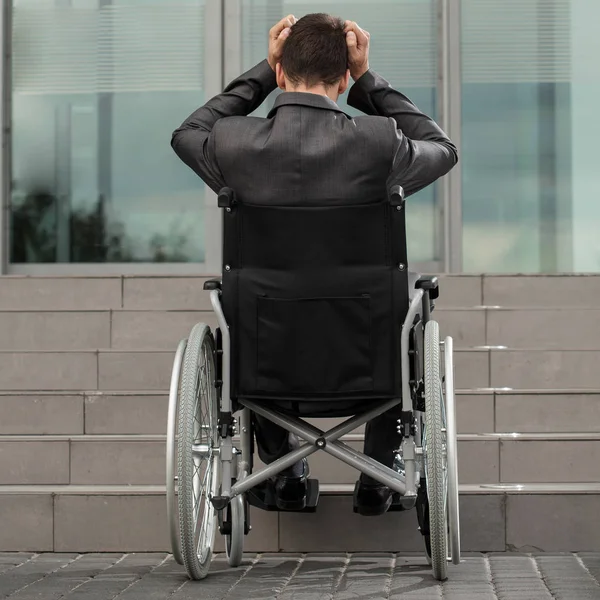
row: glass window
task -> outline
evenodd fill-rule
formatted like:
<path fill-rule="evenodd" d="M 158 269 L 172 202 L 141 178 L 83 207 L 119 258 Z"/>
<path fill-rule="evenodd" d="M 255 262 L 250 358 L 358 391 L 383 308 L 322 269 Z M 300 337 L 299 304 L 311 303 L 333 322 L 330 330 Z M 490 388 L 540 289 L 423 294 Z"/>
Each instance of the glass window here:
<path fill-rule="evenodd" d="M 367 2 L 355 0 L 242 0 L 242 42 L 241 46 L 242 66 L 244 71 L 266 58 L 269 28 L 286 14 L 293 14 L 298 18 L 313 12 L 324 12 L 357 22 L 371 34 L 370 65 L 396 87 L 403 92 L 423 111 L 435 118 L 437 113 L 437 0 L 379 0 Z M 442 242 L 438 206 L 439 189 L 435 184 L 410 198 L 407 213 L 407 222 L 409 257 L 412 263 L 432 263 L 440 260 Z M 255 114 L 265 117 L 276 97 L 274 93 Z M 355 117 L 361 113 L 348 107 L 345 96 L 338 101 L 342 109 Z"/>
<path fill-rule="evenodd" d="M 462 0 L 462 197 L 464 270 L 468 272 L 560 272 L 600 270 L 600 238 L 597 233 L 600 216 L 600 182 L 596 160 L 599 133 L 600 75 L 597 65 L 600 47 L 597 25 L 600 21 L 600 1 L 590 0 Z"/>
<path fill-rule="evenodd" d="M 169 144 L 172 131 L 205 100 L 204 0 L 178 0 L 175 11 L 170 0 L 13 0 L 12 21 L 12 126 L 11 263 L 203 262 L 205 258 L 205 233 L 204 184 L 175 156 Z"/>

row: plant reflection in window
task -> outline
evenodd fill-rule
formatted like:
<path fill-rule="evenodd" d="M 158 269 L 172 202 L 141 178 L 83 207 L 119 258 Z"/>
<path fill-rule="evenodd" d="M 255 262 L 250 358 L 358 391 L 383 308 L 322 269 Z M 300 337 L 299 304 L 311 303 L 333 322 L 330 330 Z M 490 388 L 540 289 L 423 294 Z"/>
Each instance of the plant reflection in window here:
<path fill-rule="evenodd" d="M 69 263 L 118 263 L 147 261 L 154 262 L 188 262 L 190 257 L 188 232 L 181 232 L 177 226 L 171 228 L 167 235 L 156 234 L 149 240 L 147 248 L 148 257 L 136 257 L 134 251 L 135 240 L 128 236 L 123 223 L 107 218 L 107 208 L 105 198 L 101 195 L 91 210 L 78 209 L 72 210 L 69 216 Z M 11 263 L 58 263 L 58 200 L 55 194 L 45 189 L 39 189 L 26 194 L 23 201 L 12 206 L 11 214 L 12 224 Z"/>

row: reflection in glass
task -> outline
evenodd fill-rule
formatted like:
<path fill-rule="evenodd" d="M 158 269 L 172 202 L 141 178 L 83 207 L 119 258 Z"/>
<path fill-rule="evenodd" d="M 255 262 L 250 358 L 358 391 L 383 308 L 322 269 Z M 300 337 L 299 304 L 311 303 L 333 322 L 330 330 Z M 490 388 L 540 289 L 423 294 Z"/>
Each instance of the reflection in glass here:
<path fill-rule="evenodd" d="M 462 108 L 463 240 L 464 270 L 468 272 L 523 272 L 538 273 L 600 271 L 600 237 L 597 232 L 600 221 L 600 180 L 597 167 L 597 141 L 600 131 L 597 114 L 600 103 L 600 73 L 596 64 L 600 49 L 597 25 L 600 20 L 600 1 L 591 0 L 462 0 Z"/>
<path fill-rule="evenodd" d="M 13 0 L 11 262 L 202 262 L 204 258 L 204 184 L 172 153 L 169 143 L 172 132 L 186 116 L 204 102 L 204 0 L 178 0 L 176 11 L 168 0 Z"/>

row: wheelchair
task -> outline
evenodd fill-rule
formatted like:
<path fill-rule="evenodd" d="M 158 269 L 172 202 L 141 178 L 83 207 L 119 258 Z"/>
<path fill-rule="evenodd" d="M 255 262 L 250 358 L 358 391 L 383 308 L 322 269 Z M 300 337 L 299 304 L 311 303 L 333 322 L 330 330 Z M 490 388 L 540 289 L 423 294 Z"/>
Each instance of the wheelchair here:
<path fill-rule="evenodd" d="M 257 206 L 227 187 L 218 194 L 219 207 L 223 209 L 223 277 L 204 282 L 219 326 L 214 330 L 200 322 L 179 345 L 174 358 L 169 399 L 166 467 L 167 513 L 173 556 L 195 581 L 208 574 L 217 530 L 224 537 L 229 565 L 240 566 L 245 536 L 250 532 L 250 509 L 276 510 L 272 477 L 317 451 L 326 452 L 389 487 L 395 493 L 391 510 L 415 510 L 434 579 L 446 580 L 449 562 L 460 564 L 459 501 L 452 337 L 441 341 L 438 323 L 430 317 L 439 293 L 438 279 L 409 273 L 407 265 L 404 191 L 395 185 L 382 200 L 351 203 L 333 202 L 316 206 Z M 391 469 L 342 442 L 343 436 L 394 407 L 401 407 L 395 465 Z M 305 443 L 262 469 L 253 469 L 253 415 L 260 415 L 299 437 Z M 319 481 L 308 479 L 306 513 L 318 510 Z M 304 420 L 313 417 L 345 417 L 344 421 L 325 432 Z"/>

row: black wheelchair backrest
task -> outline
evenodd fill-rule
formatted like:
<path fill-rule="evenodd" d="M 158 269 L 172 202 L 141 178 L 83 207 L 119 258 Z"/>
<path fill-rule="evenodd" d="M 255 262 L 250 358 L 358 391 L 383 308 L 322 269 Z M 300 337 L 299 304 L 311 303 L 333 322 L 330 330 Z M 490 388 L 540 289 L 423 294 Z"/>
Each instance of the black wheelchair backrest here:
<path fill-rule="evenodd" d="M 358 205 L 262 206 L 240 201 L 232 190 L 224 189 L 219 195 L 219 204 L 224 210 L 223 285 L 222 301 L 232 340 L 232 393 L 233 397 L 288 400 L 386 399 L 400 396 L 400 331 L 409 301 L 403 192 L 398 185 L 384 198 Z"/>

